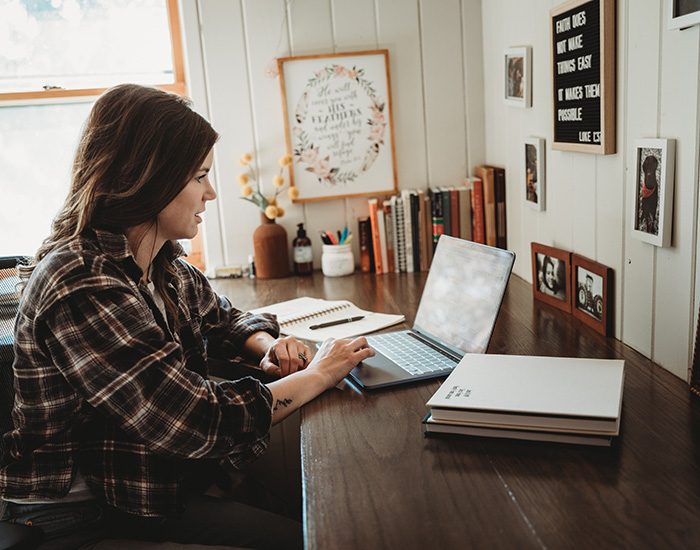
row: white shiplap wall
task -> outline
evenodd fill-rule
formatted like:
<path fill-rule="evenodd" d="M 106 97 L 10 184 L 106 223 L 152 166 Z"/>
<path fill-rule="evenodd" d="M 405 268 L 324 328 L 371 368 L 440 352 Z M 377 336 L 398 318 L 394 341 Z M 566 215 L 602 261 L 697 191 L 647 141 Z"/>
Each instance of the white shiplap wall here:
<path fill-rule="evenodd" d="M 698 230 L 699 70 L 700 26 L 681 31 L 667 29 L 666 15 L 669 0 L 617 0 L 617 154 L 606 156 L 552 151 L 549 49 L 549 10 L 562 2 L 546 0 L 181 0 L 191 96 L 223 136 L 216 148 L 215 172 L 219 199 L 205 220 L 206 250 L 209 265 L 245 264 L 252 251 L 252 234 L 260 219 L 253 206 L 238 199 L 237 158 L 245 151 L 253 153 L 265 181 L 269 181 L 286 146 L 279 83 L 263 75 L 266 66 L 273 57 L 384 49 L 389 49 L 399 189 L 445 185 L 460 181 L 476 165 L 487 161 L 507 168 L 508 244 L 517 254 L 515 273 L 530 281 L 530 242 L 535 241 L 577 252 L 615 269 L 615 336 L 686 380 L 691 359 L 697 310 Z M 628 197 L 634 178 L 634 139 L 641 137 L 676 138 L 677 144 L 673 240 L 671 248 L 660 249 L 632 238 L 629 229 L 631 209 Z M 355 230 L 357 218 L 368 214 L 364 198 L 320 203 L 288 205 L 282 222 L 292 240 L 297 223 L 304 222 L 313 241 L 316 266 L 321 258 L 318 230 L 346 225 Z M 521 110 L 502 103 L 501 58 L 504 48 L 526 44 L 533 48 L 533 108 Z M 523 207 L 521 192 L 521 146 L 526 135 L 546 138 L 547 206 L 543 213 Z"/>

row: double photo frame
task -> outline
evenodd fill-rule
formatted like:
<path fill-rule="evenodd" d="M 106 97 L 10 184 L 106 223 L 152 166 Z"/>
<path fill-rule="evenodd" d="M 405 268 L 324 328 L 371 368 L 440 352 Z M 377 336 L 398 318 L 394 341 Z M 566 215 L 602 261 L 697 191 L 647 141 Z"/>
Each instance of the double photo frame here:
<path fill-rule="evenodd" d="M 613 315 L 614 271 L 608 267 L 575 253 L 533 242 L 531 246 L 533 278 L 533 292 L 534 298 L 571 314 L 580 321 L 605 336 L 610 336 L 613 332 Z"/>

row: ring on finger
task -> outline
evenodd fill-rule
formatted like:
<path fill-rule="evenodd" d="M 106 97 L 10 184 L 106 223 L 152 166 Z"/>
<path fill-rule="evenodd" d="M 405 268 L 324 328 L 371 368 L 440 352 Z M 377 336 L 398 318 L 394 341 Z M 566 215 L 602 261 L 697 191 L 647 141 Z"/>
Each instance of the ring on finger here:
<path fill-rule="evenodd" d="M 308 360 L 306 356 L 303 352 L 299 352 L 298 355 L 299 358 L 303 361 L 303 365 L 305 366 L 307 361 Z"/>

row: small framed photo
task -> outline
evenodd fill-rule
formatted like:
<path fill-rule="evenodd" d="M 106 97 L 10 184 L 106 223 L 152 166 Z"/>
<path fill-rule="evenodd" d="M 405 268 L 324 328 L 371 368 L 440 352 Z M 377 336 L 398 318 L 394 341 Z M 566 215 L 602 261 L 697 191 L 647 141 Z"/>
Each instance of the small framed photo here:
<path fill-rule="evenodd" d="M 571 312 L 571 253 L 560 249 L 533 242 L 531 244 L 534 298 L 547 303 L 567 312 Z"/>
<path fill-rule="evenodd" d="M 536 137 L 528 137 L 524 138 L 523 156 L 525 201 L 527 205 L 536 210 L 541 211 L 545 209 L 545 176 L 546 172 L 545 167 L 545 139 Z"/>
<path fill-rule="evenodd" d="M 613 269 L 576 254 L 572 254 L 572 280 L 575 302 L 572 311 L 573 316 L 602 334 L 609 337 L 612 333 L 613 323 L 612 307 L 613 303 Z"/>
<path fill-rule="evenodd" d="M 504 56 L 505 65 L 504 70 L 504 96 L 506 103 L 512 105 L 520 107 L 531 107 L 532 101 L 531 96 L 532 80 L 531 57 L 531 46 L 518 47 L 505 49 Z"/>
<path fill-rule="evenodd" d="M 668 3 L 668 29 L 684 29 L 700 23 L 700 0 L 670 0 Z"/>
<path fill-rule="evenodd" d="M 675 140 L 669 139 L 637 139 L 635 143 L 636 156 L 635 184 L 633 188 L 632 227 L 632 236 L 656 246 L 665 247 L 670 246 L 671 241 L 674 183 L 675 149 Z"/>

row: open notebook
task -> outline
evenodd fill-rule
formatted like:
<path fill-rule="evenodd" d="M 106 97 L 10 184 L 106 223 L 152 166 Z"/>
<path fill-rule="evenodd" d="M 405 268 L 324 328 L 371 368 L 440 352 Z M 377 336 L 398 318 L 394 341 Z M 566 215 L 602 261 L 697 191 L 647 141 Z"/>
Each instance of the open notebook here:
<path fill-rule="evenodd" d="M 251 310 L 252 313 L 270 313 L 276 315 L 280 326 L 281 333 L 301 339 L 318 342 L 330 337 L 337 338 L 350 338 L 379 330 L 403 322 L 406 318 L 402 315 L 377 313 L 363 310 L 346 300 L 332 301 L 309 297 L 302 297 L 291 300 Z M 355 317 L 364 317 L 360 320 L 312 330 L 308 327 L 320 324 Z"/>

